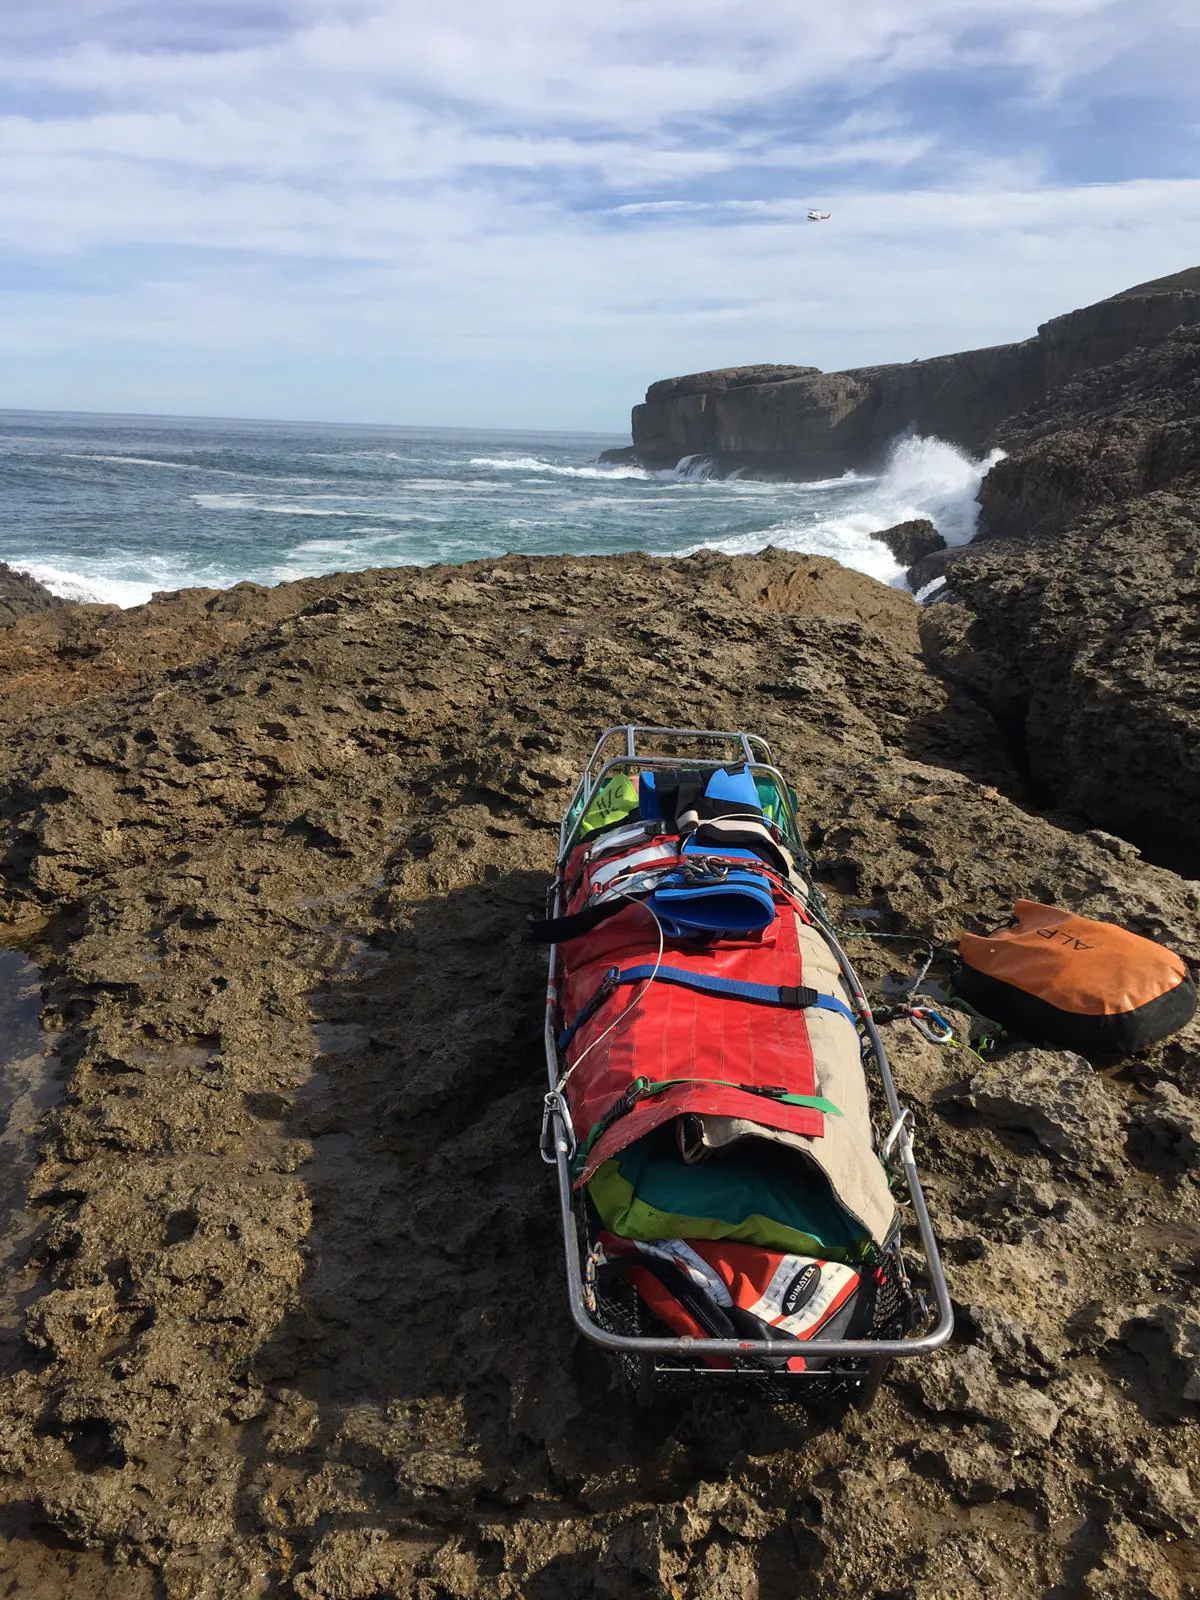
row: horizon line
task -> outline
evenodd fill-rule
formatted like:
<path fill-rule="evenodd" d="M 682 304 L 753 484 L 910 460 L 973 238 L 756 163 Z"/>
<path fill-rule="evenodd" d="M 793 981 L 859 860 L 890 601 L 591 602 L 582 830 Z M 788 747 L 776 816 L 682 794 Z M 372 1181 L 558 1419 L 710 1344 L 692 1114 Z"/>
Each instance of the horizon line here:
<path fill-rule="evenodd" d="M 324 419 L 245 417 L 210 414 L 135 412 L 114 412 L 70 409 L 0 406 L 0 418 L 20 416 L 91 418 L 113 421 L 133 421 L 244 424 L 255 426 L 337 428 L 387 432 L 432 432 L 474 434 L 489 433 L 536 436 L 577 436 L 613 439 L 628 437 L 629 430 L 573 429 L 460 424 L 343 422 Z"/>

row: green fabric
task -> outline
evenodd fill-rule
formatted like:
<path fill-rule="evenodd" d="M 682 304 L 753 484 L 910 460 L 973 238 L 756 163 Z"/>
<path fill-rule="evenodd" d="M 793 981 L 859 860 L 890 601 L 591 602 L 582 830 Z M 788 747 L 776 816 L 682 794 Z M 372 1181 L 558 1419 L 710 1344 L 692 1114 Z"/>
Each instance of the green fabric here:
<path fill-rule="evenodd" d="M 603 783 L 593 797 L 584 814 L 579 834 L 580 839 L 601 828 L 611 826 L 623 820 L 638 808 L 638 792 L 635 785 L 626 773 L 615 773 Z"/>
<path fill-rule="evenodd" d="M 766 820 L 779 828 L 787 841 L 794 848 L 802 848 L 802 841 L 795 833 L 790 821 L 783 794 L 776 780 L 768 775 L 756 775 L 754 781 L 758 798 Z M 793 811 L 798 809 L 796 791 L 790 787 L 788 793 Z"/>
<path fill-rule="evenodd" d="M 776 784 L 771 777 L 756 776 L 754 782 L 760 805 L 767 821 L 782 826 L 786 815 L 784 805 Z"/>
<path fill-rule="evenodd" d="M 641 1139 L 600 1166 L 589 1182 L 589 1194 L 605 1227 L 623 1237 L 648 1241 L 669 1238 L 729 1239 L 767 1248 L 849 1262 L 859 1261 L 872 1250 L 871 1241 L 825 1190 L 821 1178 L 797 1154 L 769 1141 L 757 1140 L 696 1164 L 685 1164 L 678 1155 L 671 1129 Z"/>
<path fill-rule="evenodd" d="M 744 1086 L 731 1081 L 702 1078 L 677 1078 L 653 1081 L 643 1077 L 634 1080 L 630 1092 L 638 1091 L 637 1098 L 642 1099 L 666 1092 L 681 1085 L 700 1084 L 739 1089 Z M 843 1117 L 840 1108 L 826 1097 L 814 1095 L 803 1095 L 781 1092 L 770 1097 L 773 1103 L 815 1109 L 828 1116 Z M 582 1170 L 586 1157 L 607 1131 L 623 1107 L 619 1101 L 614 1111 L 597 1121 L 576 1153 L 575 1161 L 577 1170 Z"/>

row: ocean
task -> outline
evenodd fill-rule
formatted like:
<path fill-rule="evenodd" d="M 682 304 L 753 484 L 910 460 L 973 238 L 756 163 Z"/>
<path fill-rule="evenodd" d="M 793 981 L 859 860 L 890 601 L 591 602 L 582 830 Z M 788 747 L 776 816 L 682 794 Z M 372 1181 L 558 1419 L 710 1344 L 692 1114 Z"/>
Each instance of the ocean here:
<path fill-rule="evenodd" d="M 675 556 L 706 548 L 742 554 L 772 545 L 825 555 L 889 583 L 903 584 L 901 568 L 871 533 L 912 517 L 930 516 L 949 543 L 962 543 L 974 534 L 977 486 L 989 465 L 936 438 L 899 438 L 881 471 L 801 484 L 713 478 L 706 460 L 692 456 L 666 472 L 596 464 L 601 450 L 628 442 L 620 436 L 0 412 L 0 560 L 31 574 L 62 597 L 137 606 L 157 590 L 286 580 L 366 567 L 465 561 L 506 553 L 577 554 L 636 550 Z"/>

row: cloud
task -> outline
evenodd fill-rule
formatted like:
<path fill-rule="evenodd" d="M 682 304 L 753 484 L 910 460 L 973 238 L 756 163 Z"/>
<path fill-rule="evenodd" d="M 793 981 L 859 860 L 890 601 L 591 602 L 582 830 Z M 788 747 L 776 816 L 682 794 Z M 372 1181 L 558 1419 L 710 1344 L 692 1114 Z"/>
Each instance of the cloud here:
<path fill-rule="evenodd" d="M 1177 0 L 860 0 L 852 10 L 781 0 L 752 14 L 728 0 L 508 0 L 450 0 L 440 8 L 401 0 L 204 0 L 49 0 L 14 19 L 0 69 L 0 332 L 17 352 L 0 403 L 102 404 L 106 380 L 117 404 L 180 409 L 179 395 L 204 394 L 203 410 L 319 415 L 362 374 L 361 397 L 346 414 L 435 421 L 535 420 L 615 424 L 650 378 L 728 360 L 810 358 L 825 366 L 912 355 L 1029 332 L 1036 318 L 1199 258 L 1200 193 L 1169 164 L 1162 133 L 1127 108 L 1126 181 L 1116 188 L 1079 182 L 1080 122 L 1130 88 L 1187 105 L 1198 50 L 1189 8 Z M 835 211 L 834 224 L 815 231 L 802 218 L 812 203 Z M 485 392 L 491 413 L 468 409 Z"/>

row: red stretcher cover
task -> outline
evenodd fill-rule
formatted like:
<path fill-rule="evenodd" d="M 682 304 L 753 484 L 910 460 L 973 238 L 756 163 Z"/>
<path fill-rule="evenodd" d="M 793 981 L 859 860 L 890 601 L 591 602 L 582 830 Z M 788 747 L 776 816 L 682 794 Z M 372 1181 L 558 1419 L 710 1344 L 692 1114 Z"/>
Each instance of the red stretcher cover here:
<path fill-rule="evenodd" d="M 792 1106 L 714 1081 L 779 1088 L 800 1096 L 818 1093 L 806 1011 L 734 1001 L 657 981 L 618 987 L 570 1040 L 566 1056 L 568 1101 L 574 1126 L 581 1142 L 638 1077 L 697 1079 L 639 1101 L 604 1133 L 589 1151 L 576 1181 L 583 1185 L 601 1163 L 663 1124 L 688 1112 L 731 1117 L 816 1139 L 825 1133 L 825 1113 L 815 1108 Z M 706 946 L 666 940 L 663 963 L 702 975 L 760 984 L 825 986 L 826 980 L 807 980 L 799 935 L 802 916 L 787 895 L 776 893 L 777 918 L 762 935 Z M 653 965 L 659 953 L 659 929 L 644 905 L 633 903 L 589 933 L 559 946 L 561 1012 L 568 1027 L 599 991 L 610 968 Z M 574 912 L 586 905 L 597 873 L 602 887 L 615 859 L 581 845 L 569 860 L 564 881 L 574 889 L 565 911 Z M 639 843 L 636 854 L 668 861 L 679 841 L 663 838 Z M 618 1015 L 630 1013 L 601 1040 Z"/>

